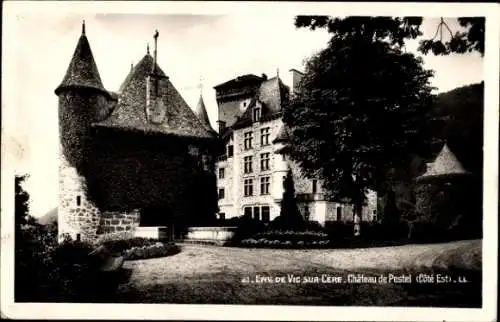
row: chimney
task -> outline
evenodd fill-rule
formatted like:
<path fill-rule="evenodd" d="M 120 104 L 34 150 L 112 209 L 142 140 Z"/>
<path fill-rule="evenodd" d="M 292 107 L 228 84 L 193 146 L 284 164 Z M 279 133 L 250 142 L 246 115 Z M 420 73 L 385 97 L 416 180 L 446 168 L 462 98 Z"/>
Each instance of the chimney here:
<path fill-rule="evenodd" d="M 264 73 L 263 73 L 261 77 L 264 81 L 268 79 L 267 75 Z"/>
<path fill-rule="evenodd" d="M 166 98 L 168 82 L 167 84 L 168 77 L 159 75 L 157 69 L 157 41 L 159 33 L 156 29 L 154 36 L 154 49 L 153 64 L 151 72 L 149 76 L 147 76 L 146 87 L 146 117 L 149 122 L 157 124 L 161 124 L 166 118 Z M 149 52 L 149 45 L 148 47 L 148 54 Z"/>
<path fill-rule="evenodd" d="M 290 69 L 291 82 L 290 93 L 293 97 L 295 95 L 297 91 L 301 80 L 304 75 L 303 73 L 295 69 Z"/>
<path fill-rule="evenodd" d="M 219 134 L 221 134 L 225 131 L 226 127 L 226 122 L 224 121 L 219 120 L 218 122 L 217 120 L 218 126 L 218 130 Z"/>

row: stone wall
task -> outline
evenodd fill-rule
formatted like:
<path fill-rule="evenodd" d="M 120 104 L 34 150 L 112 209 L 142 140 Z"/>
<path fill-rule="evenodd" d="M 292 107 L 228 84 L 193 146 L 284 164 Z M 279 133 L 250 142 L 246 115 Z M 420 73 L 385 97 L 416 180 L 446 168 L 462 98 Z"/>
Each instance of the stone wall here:
<path fill-rule="evenodd" d="M 86 192 L 86 185 L 85 178 L 77 173 L 77 170 L 69 164 L 62 152 L 62 147 L 60 147 L 59 186 L 58 230 L 59 239 L 61 240 L 64 234 L 68 234 L 73 240 L 79 238 L 90 241 L 96 238 L 100 220 L 100 213 L 97 207 L 91 201 L 87 199 Z"/>
<path fill-rule="evenodd" d="M 102 213 L 99 228 L 99 233 L 102 234 L 125 233 L 123 234 L 129 233 L 132 238 L 135 230 L 139 226 L 140 222 L 140 210 L 135 210 L 130 212 L 108 211 Z"/>

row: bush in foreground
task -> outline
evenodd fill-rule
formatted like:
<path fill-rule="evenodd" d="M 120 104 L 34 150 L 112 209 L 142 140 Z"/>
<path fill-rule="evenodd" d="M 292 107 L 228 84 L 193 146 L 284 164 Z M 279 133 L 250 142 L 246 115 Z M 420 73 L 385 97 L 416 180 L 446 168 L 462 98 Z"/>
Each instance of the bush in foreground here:
<path fill-rule="evenodd" d="M 111 240 L 102 243 L 108 251 L 114 254 L 123 256 L 125 260 L 133 260 L 153 258 L 169 256 L 176 254 L 180 252 L 180 248 L 172 243 L 164 243 L 152 238 L 146 238 L 137 237 L 121 240 Z"/>
<path fill-rule="evenodd" d="M 95 282 L 99 276 L 99 267 L 88 255 L 93 249 L 92 245 L 78 241 L 67 239 L 59 244 L 57 240 L 57 227 L 53 225 L 44 226 L 36 224 L 23 226 L 17 233 L 15 256 L 15 300 L 21 302 L 35 302 L 58 301 L 64 302 L 73 301 L 85 301 L 96 297 L 99 293 Z"/>

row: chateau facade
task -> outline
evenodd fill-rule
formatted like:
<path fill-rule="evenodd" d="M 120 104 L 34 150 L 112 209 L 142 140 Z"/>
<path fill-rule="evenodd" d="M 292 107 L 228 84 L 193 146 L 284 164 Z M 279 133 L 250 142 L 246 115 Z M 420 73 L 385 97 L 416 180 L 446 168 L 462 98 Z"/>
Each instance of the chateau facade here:
<path fill-rule="evenodd" d="M 219 134 L 224 142 L 225 150 L 216 163 L 217 185 L 219 200 L 219 219 L 226 219 L 246 215 L 265 222 L 270 222 L 280 214 L 280 204 L 284 190 L 283 183 L 288 170 L 292 171 L 298 205 L 304 219 L 324 224 L 334 221 L 354 221 L 353 206 L 350 204 L 325 199 L 321 180 L 305 178 L 299 166 L 290 160 L 282 151 L 289 136 L 282 120 L 282 107 L 298 85 L 302 76 L 301 72 L 291 69 L 291 86 L 286 86 L 278 76 L 268 79 L 266 75 L 244 75 L 214 87 L 218 106 L 218 116 Z M 367 197 L 368 201 L 363 210 L 362 221 L 377 221 L 377 202 L 375 193 L 371 192 Z"/>
<path fill-rule="evenodd" d="M 187 225 L 191 222 L 209 221 L 216 216 L 217 208 L 216 182 L 214 170 L 217 145 L 217 134 L 203 118 L 204 111 L 193 112 L 157 63 L 157 45 L 158 31 L 155 35 L 154 55 L 150 54 L 149 49 L 137 65 L 133 66 L 117 93 L 106 90 L 102 83 L 83 24 L 81 34 L 64 79 L 54 92 L 59 97 L 60 169 L 58 222 L 59 236 L 69 235 L 74 239 L 93 241 L 105 235 L 121 238 L 131 237 L 139 226 L 153 227 L 164 226 L 173 229 L 174 223 Z M 193 202 L 193 196 L 197 196 L 197 202 Z"/>

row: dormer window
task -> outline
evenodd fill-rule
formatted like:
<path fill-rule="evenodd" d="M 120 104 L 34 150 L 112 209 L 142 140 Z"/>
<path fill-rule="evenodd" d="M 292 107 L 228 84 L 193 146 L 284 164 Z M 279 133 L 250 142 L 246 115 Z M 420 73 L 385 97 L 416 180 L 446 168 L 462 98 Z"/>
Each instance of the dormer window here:
<path fill-rule="evenodd" d="M 261 116 L 261 108 L 257 107 L 256 106 L 253 110 L 253 120 L 254 122 L 258 122 L 260 120 Z"/>

